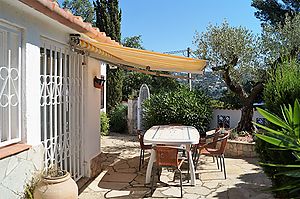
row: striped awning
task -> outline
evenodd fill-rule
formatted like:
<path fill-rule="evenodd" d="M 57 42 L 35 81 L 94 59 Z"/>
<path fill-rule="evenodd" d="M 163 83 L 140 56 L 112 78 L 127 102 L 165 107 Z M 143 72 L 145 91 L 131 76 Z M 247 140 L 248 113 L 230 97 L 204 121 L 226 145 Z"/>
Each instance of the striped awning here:
<path fill-rule="evenodd" d="M 124 47 L 120 45 L 116 45 L 98 42 L 99 41 L 89 40 L 85 38 L 80 38 L 79 48 L 85 49 L 98 55 L 104 60 L 115 64 L 115 65 L 135 67 L 149 71 L 159 71 L 180 72 L 184 72 L 201 74 L 206 65 L 206 60 L 202 60 L 184 57 L 165 54 L 150 51 Z"/>

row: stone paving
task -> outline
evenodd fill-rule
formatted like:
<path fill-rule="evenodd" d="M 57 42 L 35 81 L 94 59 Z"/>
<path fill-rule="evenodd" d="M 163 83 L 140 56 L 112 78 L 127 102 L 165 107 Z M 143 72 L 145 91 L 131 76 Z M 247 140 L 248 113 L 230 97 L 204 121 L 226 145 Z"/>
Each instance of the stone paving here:
<path fill-rule="evenodd" d="M 101 138 L 102 160 L 101 166 L 102 172 L 95 179 L 87 183 L 80 191 L 79 199 L 110 198 L 122 199 L 133 198 L 176 198 L 180 197 L 180 192 L 179 181 L 175 179 L 173 183 L 174 173 L 164 169 L 160 179 L 162 182 L 158 183 L 153 194 L 150 194 L 150 187 L 144 185 L 147 164 L 150 154 L 146 153 L 146 161 L 141 171 L 138 171 L 139 159 L 139 144 L 134 136 L 115 134 Z M 198 164 L 196 186 L 190 186 L 188 182 L 184 180 L 183 187 L 184 194 L 183 198 L 195 199 L 206 198 L 242 199 L 249 198 L 262 199 L 273 198 L 272 195 L 264 190 L 270 187 L 271 183 L 267 178 L 258 165 L 256 159 L 247 158 L 241 159 L 225 158 L 225 162 L 227 170 L 227 179 L 225 180 L 222 172 L 217 169 L 216 163 L 213 162 L 212 158 L 203 156 Z M 182 172 L 186 174 L 186 169 Z"/>

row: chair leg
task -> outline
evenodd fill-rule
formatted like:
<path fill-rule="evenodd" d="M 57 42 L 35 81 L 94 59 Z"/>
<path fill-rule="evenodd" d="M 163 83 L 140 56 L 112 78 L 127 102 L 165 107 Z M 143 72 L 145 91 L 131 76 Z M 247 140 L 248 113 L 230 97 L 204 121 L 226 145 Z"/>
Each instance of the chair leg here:
<path fill-rule="evenodd" d="M 221 156 L 223 160 L 223 166 L 224 170 L 223 168 L 224 172 L 224 176 L 226 180 L 226 175 L 225 162 L 224 154 L 221 155 L 223 156 Z"/>
<path fill-rule="evenodd" d="M 218 168 L 219 170 L 219 165 L 218 156 L 216 156 L 217 169 Z"/>
<path fill-rule="evenodd" d="M 195 170 L 197 169 L 198 161 L 199 163 L 200 153 L 198 153 L 196 158 L 194 162 Z"/>
<path fill-rule="evenodd" d="M 223 171 L 222 162 L 222 156 L 219 156 L 220 163 L 221 173 Z"/>
<path fill-rule="evenodd" d="M 179 173 L 180 177 L 180 183 L 181 197 L 180 195 L 181 199 L 183 197 L 183 193 L 182 182 L 182 173 L 180 169 L 177 169 Z"/>
<path fill-rule="evenodd" d="M 142 150 L 143 151 L 141 148 L 140 153 L 139 166 L 139 172 L 141 170 L 142 158 L 142 152 L 143 154 Z"/>
<path fill-rule="evenodd" d="M 211 156 L 213 157 L 213 164 L 215 161 L 215 156 Z"/>
<path fill-rule="evenodd" d="M 154 192 L 154 180 L 155 178 L 154 177 L 156 172 L 156 168 L 155 166 L 154 171 L 152 171 L 151 180 L 151 197 Z"/>
<path fill-rule="evenodd" d="M 144 165 L 145 157 L 145 150 L 143 150 L 143 162 L 142 162 Z"/>

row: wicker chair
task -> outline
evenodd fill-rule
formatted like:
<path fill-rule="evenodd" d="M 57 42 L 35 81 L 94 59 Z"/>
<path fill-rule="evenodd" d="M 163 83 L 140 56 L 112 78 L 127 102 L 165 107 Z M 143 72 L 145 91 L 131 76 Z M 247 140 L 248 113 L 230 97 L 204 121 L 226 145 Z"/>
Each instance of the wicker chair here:
<path fill-rule="evenodd" d="M 145 150 L 150 150 L 152 149 L 152 145 L 145 145 L 144 142 L 144 136 L 142 132 L 143 131 L 138 130 L 137 133 L 138 133 L 138 137 L 140 145 L 140 150 L 139 165 L 139 172 L 141 168 L 141 165 L 145 164 L 144 163 L 144 156 Z"/>
<path fill-rule="evenodd" d="M 179 159 L 178 154 L 178 150 L 183 148 L 171 146 L 155 146 L 154 148 L 156 151 L 156 172 L 153 172 L 152 174 L 151 187 L 151 194 L 153 194 L 154 188 L 153 190 L 154 184 L 154 176 L 157 172 L 158 176 L 158 179 L 161 179 L 159 178 L 160 174 L 160 171 L 162 167 L 167 167 L 174 168 L 176 173 L 176 171 L 178 171 L 180 175 L 180 178 L 181 198 L 183 197 L 182 182 L 182 173 L 180 168 L 185 159 Z"/>
<path fill-rule="evenodd" d="M 209 156 L 216 157 L 218 163 L 218 157 L 220 160 L 220 164 L 221 170 L 222 172 L 223 170 L 225 179 L 226 179 L 226 172 L 225 165 L 224 154 L 227 142 L 229 136 L 229 132 L 225 132 L 222 137 L 220 137 L 216 140 L 198 147 L 198 155 L 195 162 L 197 163 L 199 159 L 200 155 L 204 155 Z M 218 142 L 220 142 L 221 143 L 219 148 L 216 147 Z M 213 147 L 213 148 L 210 147 L 214 146 Z M 219 169 L 219 164 L 218 167 Z"/>
<path fill-rule="evenodd" d="M 212 142 L 210 143 L 208 143 L 207 147 L 212 148 L 210 149 L 215 149 L 217 145 L 217 141 L 219 137 L 221 132 L 219 128 L 216 128 L 214 134 L 208 135 L 207 135 L 203 137 L 200 136 L 199 143 L 193 146 L 193 154 L 192 156 L 194 161 L 195 169 L 197 169 L 198 162 L 199 158 L 199 151 L 198 149 L 205 145 L 206 145 L 207 139 L 213 138 Z M 219 169 L 219 163 L 217 157 L 216 160 L 218 161 L 216 161 L 218 169 Z M 215 156 L 211 156 L 213 157 L 213 160 L 215 163 Z"/>

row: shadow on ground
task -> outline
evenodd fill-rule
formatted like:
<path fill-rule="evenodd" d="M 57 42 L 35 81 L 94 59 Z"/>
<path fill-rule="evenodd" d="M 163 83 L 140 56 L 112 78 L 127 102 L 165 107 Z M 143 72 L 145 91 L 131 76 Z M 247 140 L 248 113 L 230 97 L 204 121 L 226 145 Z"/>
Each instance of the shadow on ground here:
<path fill-rule="evenodd" d="M 80 199 L 107 198 L 114 198 L 119 199 L 126 198 L 141 198 L 150 197 L 150 187 L 144 185 L 147 164 L 150 154 L 146 153 L 146 161 L 140 172 L 138 171 L 139 161 L 139 145 L 135 137 L 126 135 L 117 135 L 115 139 L 114 136 L 104 137 L 101 142 L 102 152 L 102 161 L 101 165 L 102 171 L 99 176 L 88 183 L 82 191 L 79 197 Z M 198 167 L 196 186 L 192 187 L 185 181 L 183 188 L 184 190 L 184 198 L 249 198 L 273 198 L 271 194 L 261 191 L 270 186 L 270 182 L 262 172 L 261 168 L 259 167 L 256 159 L 241 159 L 225 158 L 228 178 L 225 180 L 222 172 L 217 169 L 216 163 L 213 162 L 211 157 L 207 157 L 201 156 L 200 163 Z M 159 183 L 152 197 L 155 198 L 177 198 L 180 194 L 180 188 L 173 185 L 178 185 L 178 181 L 172 182 L 174 176 L 172 172 L 164 170 L 161 176 L 161 180 L 166 183 Z"/>

